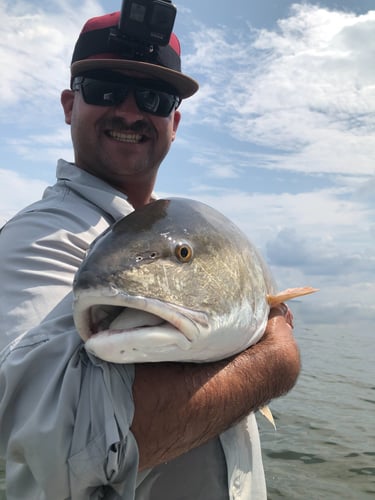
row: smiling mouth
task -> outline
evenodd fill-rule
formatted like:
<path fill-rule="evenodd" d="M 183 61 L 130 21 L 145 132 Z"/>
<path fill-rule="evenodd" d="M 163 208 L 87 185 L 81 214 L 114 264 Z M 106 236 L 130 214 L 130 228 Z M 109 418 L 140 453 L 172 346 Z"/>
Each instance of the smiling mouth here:
<path fill-rule="evenodd" d="M 126 132 L 128 133 L 112 130 L 108 130 L 107 132 L 106 130 L 106 135 L 112 139 L 113 139 L 120 142 L 134 144 L 139 144 L 146 141 L 146 136 L 142 134 L 136 133 Z"/>

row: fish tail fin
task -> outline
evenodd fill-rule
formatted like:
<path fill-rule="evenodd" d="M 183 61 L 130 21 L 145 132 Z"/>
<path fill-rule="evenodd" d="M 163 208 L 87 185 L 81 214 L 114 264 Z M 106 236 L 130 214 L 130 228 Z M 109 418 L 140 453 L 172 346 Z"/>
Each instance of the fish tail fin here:
<path fill-rule="evenodd" d="M 267 295 L 267 299 L 268 303 L 271 307 L 294 298 L 306 295 L 317 292 L 318 289 L 311 287 L 298 287 L 296 288 L 292 288 L 286 289 L 274 295 Z"/>
<path fill-rule="evenodd" d="M 269 407 L 268 406 L 264 406 L 259 409 L 259 412 L 271 423 L 275 430 L 276 430 L 276 425 L 271 411 Z"/>

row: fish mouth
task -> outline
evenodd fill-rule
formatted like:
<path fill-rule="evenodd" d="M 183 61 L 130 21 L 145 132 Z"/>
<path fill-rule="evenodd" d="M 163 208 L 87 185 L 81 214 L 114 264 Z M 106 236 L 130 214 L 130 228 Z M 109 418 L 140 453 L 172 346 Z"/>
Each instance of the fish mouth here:
<path fill-rule="evenodd" d="M 107 342 L 109 338 L 118 345 L 125 344 L 142 345 L 141 349 L 151 351 L 161 346 L 176 346 L 180 349 L 189 350 L 194 342 L 200 337 L 209 333 L 210 327 L 207 315 L 203 312 L 193 310 L 154 298 L 129 295 L 112 287 L 108 288 L 104 287 L 95 289 L 75 291 L 74 308 L 73 316 L 77 331 L 86 344 L 94 353 L 98 341 L 102 343 Z"/>

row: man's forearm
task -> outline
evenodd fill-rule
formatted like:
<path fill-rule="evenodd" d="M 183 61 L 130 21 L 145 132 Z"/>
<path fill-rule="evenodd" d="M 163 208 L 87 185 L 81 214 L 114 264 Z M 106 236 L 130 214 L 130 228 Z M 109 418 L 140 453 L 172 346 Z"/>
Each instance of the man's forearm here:
<path fill-rule="evenodd" d="M 170 363 L 137 365 L 134 387 L 135 413 L 132 428 L 140 450 L 140 469 L 146 468 L 168 461 L 216 436 L 253 411 L 264 405 L 272 399 L 289 391 L 295 383 L 300 369 L 299 353 L 290 328 L 283 316 L 274 311 L 274 317 L 269 320 L 266 333 L 260 342 L 236 356 L 222 361 L 204 364 Z"/>

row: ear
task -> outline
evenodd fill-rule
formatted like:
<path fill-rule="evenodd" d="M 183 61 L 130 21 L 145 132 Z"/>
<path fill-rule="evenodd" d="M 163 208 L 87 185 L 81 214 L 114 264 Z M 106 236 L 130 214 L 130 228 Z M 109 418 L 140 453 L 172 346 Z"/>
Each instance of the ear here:
<path fill-rule="evenodd" d="M 174 113 L 173 123 L 173 127 L 172 140 L 173 142 L 175 140 L 176 136 L 177 129 L 181 119 L 181 115 L 180 111 L 176 110 Z"/>
<path fill-rule="evenodd" d="M 65 118 L 65 122 L 70 125 L 74 99 L 74 91 L 66 89 L 62 91 L 61 96 L 61 102 L 64 112 Z"/>

